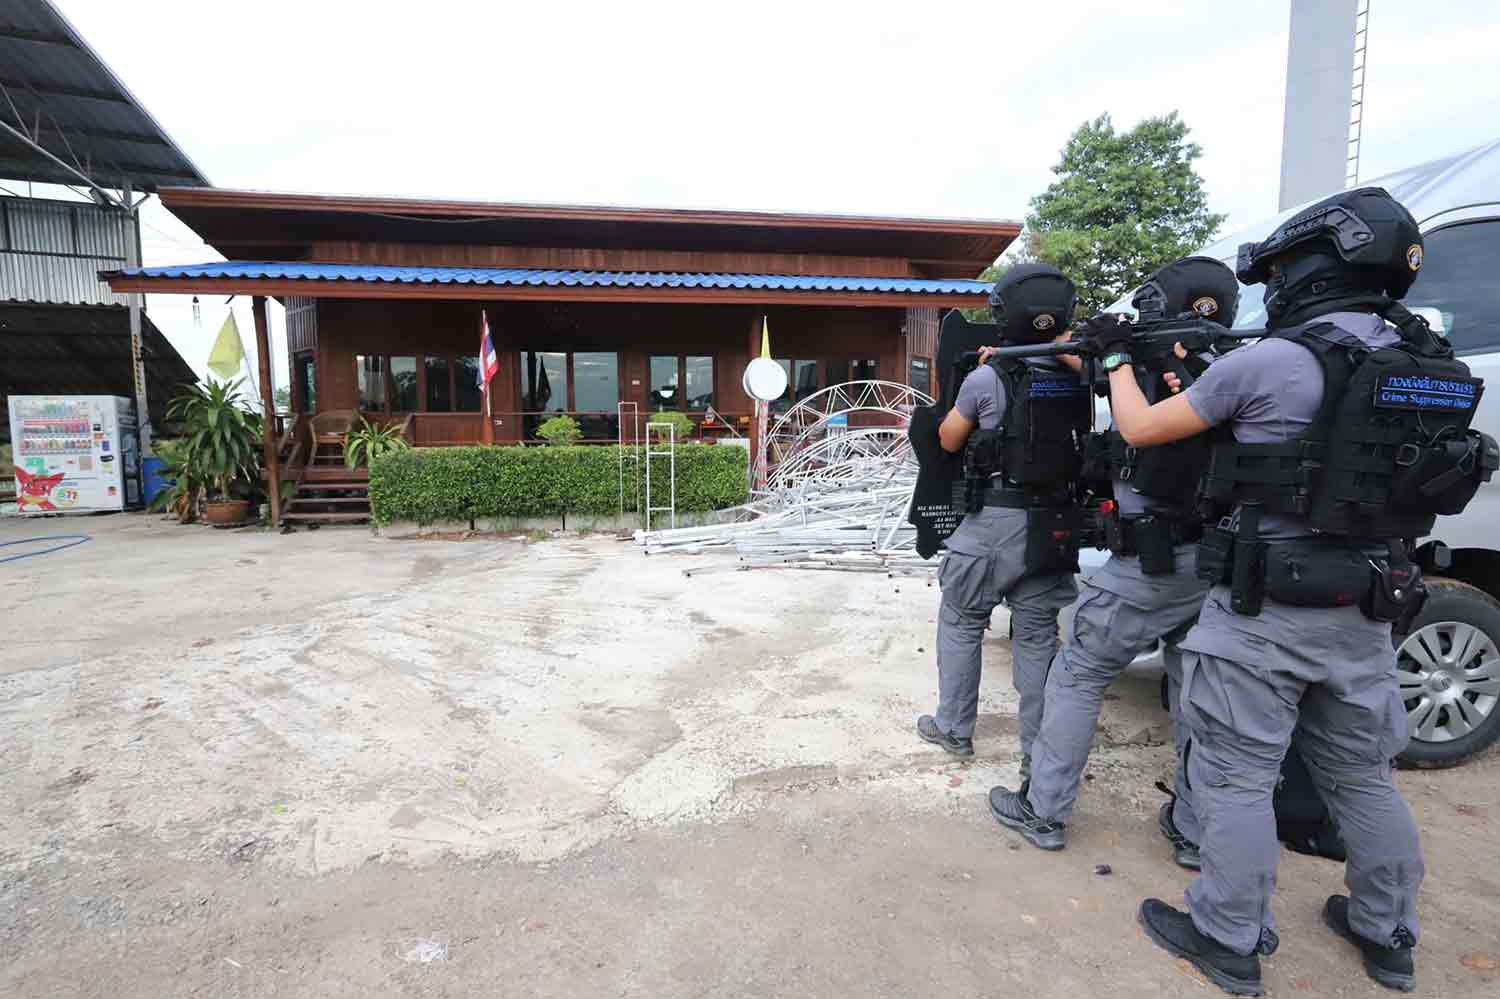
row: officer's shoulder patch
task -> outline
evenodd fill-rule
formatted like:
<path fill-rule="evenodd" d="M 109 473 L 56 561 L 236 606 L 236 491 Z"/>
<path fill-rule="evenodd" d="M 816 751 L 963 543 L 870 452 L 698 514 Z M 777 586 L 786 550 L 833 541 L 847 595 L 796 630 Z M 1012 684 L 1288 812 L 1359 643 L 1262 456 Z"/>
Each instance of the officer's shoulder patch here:
<path fill-rule="evenodd" d="M 1419 244 L 1412 244 L 1406 252 L 1406 258 L 1409 268 L 1414 272 L 1419 271 L 1423 263 L 1423 247 Z"/>
<path fill-rule="evenodd" d="M 1034 318 L 1032 324 L 1035 329 L 1040 330 L 1047 330 L 1051 328 L 1056 324 L 1053 315 L 1047 313 L 1043 313 Z"/>
<path fill-rule="evenodd" d="M 1192 303 L 1192 307 L 1195 313 L 1205 318 L 1215 315 L 1219 310 L 1219 306 L 1218 302 L 1214 297 L 1205 295 L 1197 299 Z"/>

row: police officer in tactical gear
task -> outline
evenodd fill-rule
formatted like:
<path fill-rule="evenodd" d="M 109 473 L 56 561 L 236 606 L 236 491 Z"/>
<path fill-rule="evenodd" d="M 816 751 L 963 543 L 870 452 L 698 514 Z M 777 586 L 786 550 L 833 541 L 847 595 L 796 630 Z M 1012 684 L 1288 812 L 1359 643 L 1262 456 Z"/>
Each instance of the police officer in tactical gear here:
<path fill-rule="evenodd" d="M 1180 670 L 1176 643 L 1198 614 L 1209 585 L 1195 573 L 1196 551 L 1202 528 L 1195 492 L 1208 456 L 1209 440 L 1204 436 L 1146 448 L 1132 447 L 1114 429 L 1090 436 L 1088 473 L 1111 482 L 1113 499 L 1101 504 L 1110 559 L 1087 579 L 1067 643 L 1053 660 L 1046 682 L 1044 718 L 1033 751 L 1031 780 L 1018 791 L 996 786 L 989 796 L 993 816 L 1040 848 L 1055 850 L 1065 846 L 1065 825 L 1076 802 L 1107 686 L 1140 654 L 1162 637 L 1168 675 L 1175 680 Z M 1211 257 L 1187 257 L 1162 267 L 1145 282 L 1132 301 L 1142 320 L 1194 314 L 1229 327 L 1236 313 L 1240 290 L 1232 270 Z M 1161 808 L 1157 822 L 1179 865 L 1197 870 L 1199 829 L 1180 765 L 1175 796 Z M 1160 372 L 1136 372 L 1148 397 L 1168 394 Z M 1209 358 L 1187 358 L 1189 371 L 1202 375 Z M 1180 746 L 1185 731 L 1173 710 Z M 1078 367 L 1077 357 L 1063 358 Z"/>
<path fill-rule="evenodd" d="M 978 367 L 968 374 L 938 431 L 944 450 L 964 453 L 970 505 L 959 527 L 946 541 L 947 551 L 938 570 L 941 595 L 937 640 L 939 703 L 935 713 L 917 718 L 919 736 L 958 756 L 972 756 L 981 672 L 981 642 L 995 606 L 1005 602 L 1011 613 L 1013 678 L 1020 701 L 1020 737 L 1024 768 L 1040 721 L 1047 668 L 1057 648 L 1057 613 L 1075 598 L 1077 496 L 1081 438 L 1088 425 L 1092 399 L 1076 373 L 1050 360 L 992 359 L 982 350 Z M 1061 272 L 1045 264 L 1015 265 L 996 282 L 990 303 L 999 336 L 1008 344 L 1045 342 L 1062 336 L 1076 309 L 1076 288 Z"/>
<path fill-rule="evenodd" d="M 1399 304 L 1421 268 L 1423 245 L 1418 227 L 1406 209 L 1378 187 L 1340 193 L 1292 217 L 1261 243 L 1242 246 L 1237 273 L 1245 284 L 1263 283 L 1270 335 L 1219 360 L 1184 392 L 1150 406 L 1134 378 L 1125 338 L 1102 329 L 1097 350 L 1118 355 L 1110 379 L 1115 424 L 1130 445 L 1153 446 L 1218 429 L 1203 490 L 1224 516 L 1206 527 L 1198 568 L 1215 581 L 1196 624 L 1183 639 L 1181 714 L 1191 731 L 1187 771 L 1201 825 L 1202 874 L 1186 891 L 1188 913 L 1147 898 L 1138 917 L 1148 937 L 1235 995 L 1262 995 L 1259 958 L 1277 946 L 1269 910 L 1279 854 L 1271 803 L 1278 770 L 1289 745 L 1296 743 L 1346 842 L 1348 894 L 1326 900 L 1324 923 L 1360 950 L 1367 973 L 1387 988 L 1414 989 L 1413 949 L 1420 933 L 1416 902 L 1424 869 L 1417 828 L 1392 779 L 1392 760 L 1408 740 L 1407 716 L 1397 684 L 1390 622 L 1416 610 L 1421 576 L 1407 559 L 1410 540 L 1430 531 L 1436 513 L 1460 510 L 1496 463 L 1494 441 L 1467 428 L 1483 385 L 1422 322 Z"/>

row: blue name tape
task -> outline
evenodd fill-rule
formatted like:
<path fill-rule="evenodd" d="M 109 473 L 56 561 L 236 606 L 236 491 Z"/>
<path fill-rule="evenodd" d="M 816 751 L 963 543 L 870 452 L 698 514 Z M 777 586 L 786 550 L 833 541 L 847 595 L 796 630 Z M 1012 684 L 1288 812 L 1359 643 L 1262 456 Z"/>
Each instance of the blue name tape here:
<path fill-rule="evenodd" d="M 1085 394 L 1087 388 L 1076 378 L 1035 378 L 1030 382 L 1029 398 L 1040 399 L 1074 398 Z"/>
<path fill-rule="evenodd" d="M 1474 378 L 1437 378 L 1425 376 L 1383 375 L 1376 385 L 1374 404 L 1380 408 L 1456 411 L 1468 411 L 1473 409 L 1479 397 L 1482 381 Z"/>

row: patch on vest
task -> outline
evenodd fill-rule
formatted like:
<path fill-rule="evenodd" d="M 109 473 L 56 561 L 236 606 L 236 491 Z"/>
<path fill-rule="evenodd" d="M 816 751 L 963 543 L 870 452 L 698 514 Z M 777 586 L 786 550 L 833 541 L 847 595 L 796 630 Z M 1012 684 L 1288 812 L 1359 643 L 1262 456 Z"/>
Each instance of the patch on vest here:
<path fill-rule="evenodd" d="M 1374 405 L 1380 408 L 1452 411 L 1466 412 L 1473 409 L 1479 397 L 1482 380 L 1475 378 L 1441 378 L 1388 374 L 1381 377 L 1376 386 Z"/>
<path fill-rule="evenodd" d="M 1202 296 L 1192 303 L 1193 310 L 1199 315 L 1205 318 L 1211 317 L 1218 312 L 1219 308 L 1217 300 L 1210 296 Z"/>
<path fill-rule="evenodd" d="M 1418 244 L 1414 244 L 1408 247 L 1406 254 L 1406 259 L 1410 270 L 1414 272 L 1419 271 L 1423 263 L 1423 247 Z"/>
<path fill-rule="evenodd" d="M 1077 377 L 1032 377 L 1028 394 L 1029 399 L 1072 399 L 1085 395 L 1087 390 Z"/>
<path fill-rule="evenodd" d="M 1053 316 L 1049 314 L 1043 313 L 1035 318 L 1032 324 L 1034 328 L 1040 331 L 1044 331 L 1053 327 L 1055 323 Z"/>

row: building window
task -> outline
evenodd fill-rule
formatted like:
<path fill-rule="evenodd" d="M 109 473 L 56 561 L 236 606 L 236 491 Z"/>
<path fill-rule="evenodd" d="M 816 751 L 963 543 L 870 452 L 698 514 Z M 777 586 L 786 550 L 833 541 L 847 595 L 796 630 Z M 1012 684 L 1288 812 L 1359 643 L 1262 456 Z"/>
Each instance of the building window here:
<path fill-rule="evenodd" d="M 296 411 L 302 414 L 316 414 L 316 386 L 315 359 L 312 353 L 297 354 L 294 363 L 296 374 L 295 382 L 296 394 L 294 399 Z"/>
<path fill-rule="evenodd" d="M 689 410 L 702 411 L 714 404 L 714 365 L 712 356 L 688 356 L 684 360 L 685 380 L 685 398 L 686 406 Z"/>
<path fill-rule="evenodd" d="M 477 355 L 454 357 L 454 412 L 481 412 L 483 408 L 483 399 L 482 390 L 479 385 L 479 359 Z"/>
<path fill-rule="evenodd" d="M 528 351 L 521 354 L 522 399 L 523 419 L 523 435 L 528 438 L 535 437 L 537 429 L 550 415 L 570 410 L 570 389 L 568 371 L 568 353 Z"/>
<path fill-rule="evenodd" d="M 585 439 L 609 439 L 617 436 L 619 391 L 619 374 L 618 355 L 613 352 L 579 352 L 572 355 L 574 402 L 578 420 Z"/>
<path fill-rule="evenodd" d="M 710 356 L 669 356 L 653 355 L 649 360 L 650 378 L 649 408 L 658 411 L 666 409 L 683 409 L 702 411 L 714 404 L 714 359 Z"/>
<path fill-rule="evenodd" d="M 406 413 L 418 410 L 417 358 L 413 356 L 393 356 L 388 358 L 391 381 L 390 411 Z"/>
<path fill-rule="evenodd" d="M 522 354 L 523 410 L 534 413 L 563 412 L 569 408 L 569 389 L 567 369 L 567 354 L 563 352 L 543 352 L 529 351 Z"/>
<path fill-rule="evenodd" d="M 846 381 L 854 381 L 877 380 L 879 376 L 879 361 L 874 359 L 857 359 L 848 361 L 846 369 Z"/>
<path fill-rule="evenodd" d="M 681 399 L 679 391 L 679 357 L 674 356 L 651 356 L 649 361 L 650 379 L 649 408 L 653 410 L 674 409 L 681 408 Z"/>
<path fill-rule="evenodd" d="M 426 412 L 450 412 L 452 408 L 452 398 L 450 380 L 450 366 L 448 357 L 425 356 Z"/>
<path fill-rule="evenodd" d="M 819 391 L 818 362 L 814 360 L 782 358 L 777 360 L 787 374 L 787 388 L 782 397 L 771 403 L 771 411 L 778 413 L 784 412 L 797 402 Z"/>
<path fill-rule="evenodd" d="M 359 395 L 359 406 L 362 411 L 383 412 L 386 408 L 386 398 L 383 357 L 376 355 L 358 355 L 356 359 L 356 373 Z"/>
<path fill-rule="evenodd" d="M 924 358 L 913 357 L 911 360 L 910 387 L 930 397 L 932 393 L 931 388 L 931 375 L 930 362 Z"/>

